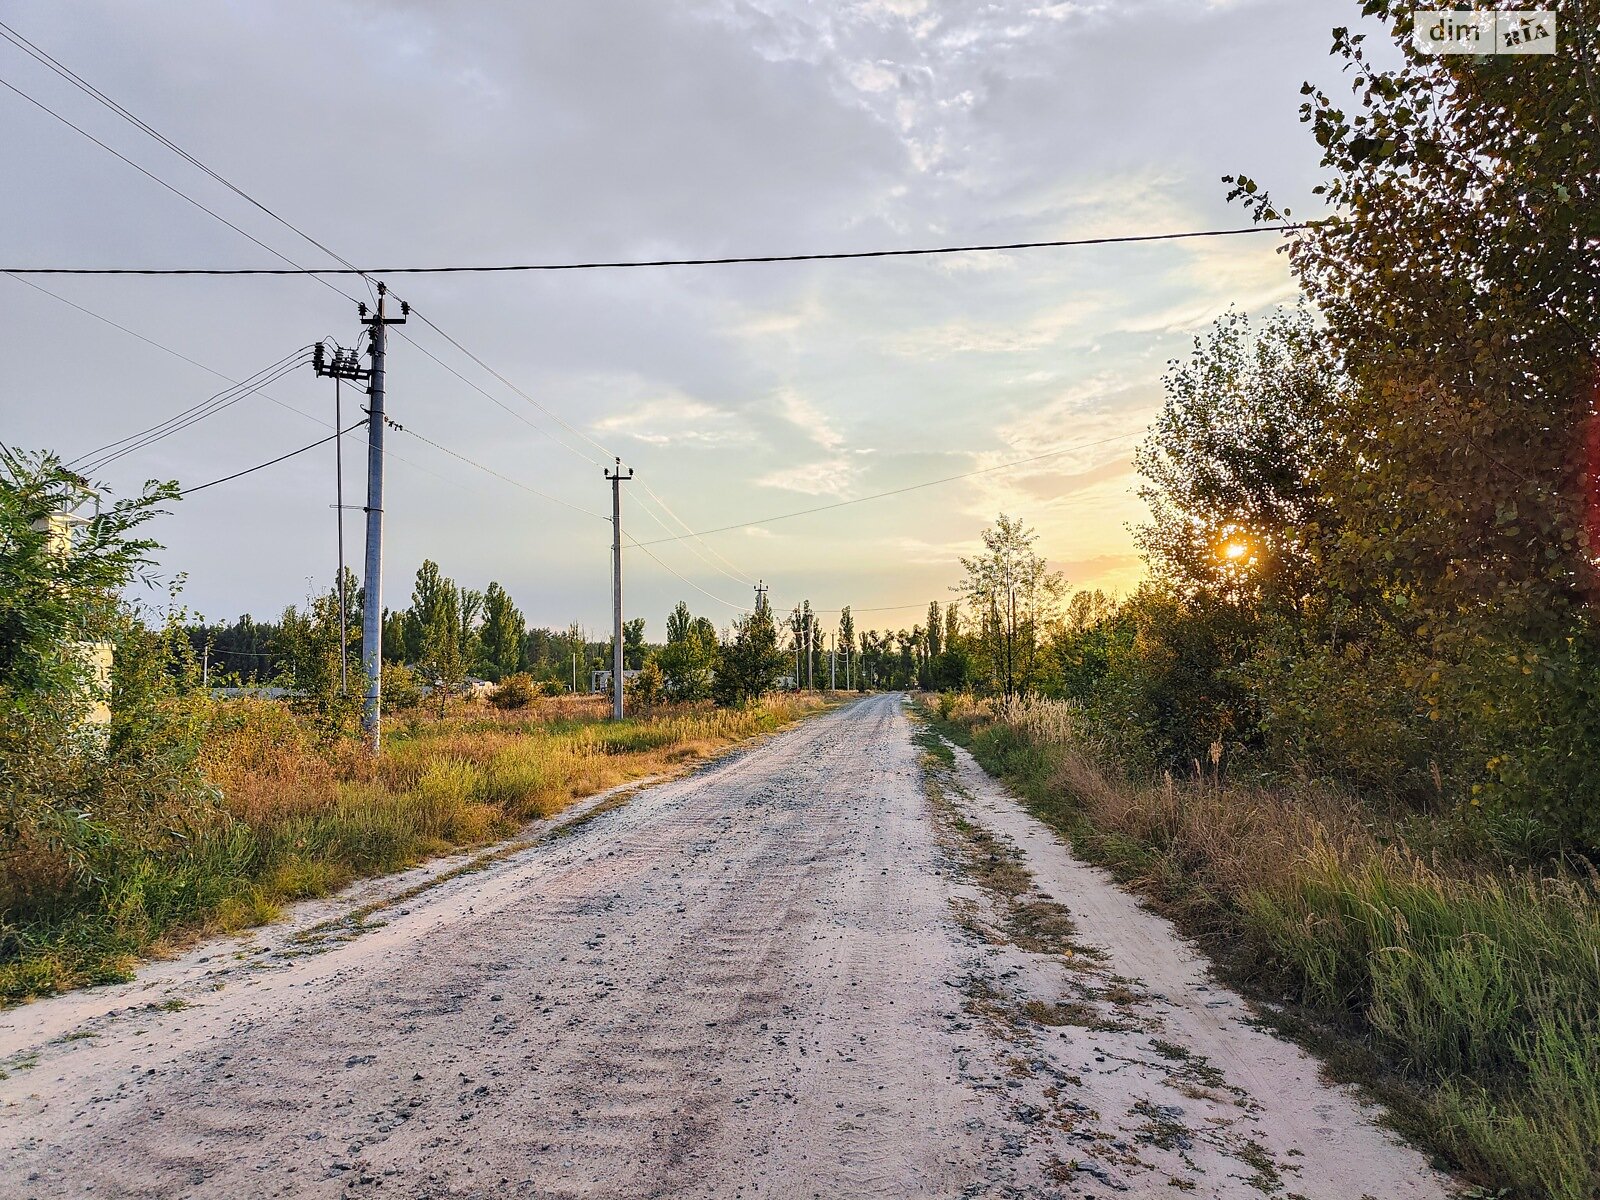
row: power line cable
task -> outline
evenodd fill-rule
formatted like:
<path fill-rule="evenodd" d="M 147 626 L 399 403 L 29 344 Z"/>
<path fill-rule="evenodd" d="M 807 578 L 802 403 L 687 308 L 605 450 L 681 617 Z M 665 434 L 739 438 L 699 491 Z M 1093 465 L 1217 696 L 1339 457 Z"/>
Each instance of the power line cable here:
<path fill-rule="evenodd" d="M 750 580 L 723 567 L 698 549 L 694 541 L 684 541 L 683 545 L 703 563 L 714 571 L 745 587 L 751 586 Z M 640 499 L 636 507 L 647 516 L 660 528 L 668 534 L 674 534 L 675 530 L 647 503 Z"/>
<path fill-rule="evenodd" d="M 603 466 L 604 464 L 580 450 L 510 406 L 487 390 L 455 369 L 401 329 L 392 330 L 426 357 L 459 381 L 474 390 L 517 420 L 594 466 Z M 431 326 L 432 322 L 412 307 L 410 313 Z"/>
<path fill-rule="evenodd" d="M 136 127 L 274 220 L 347 267 L 354 265 L 237 186 L 56 59 L 1 20 L 0 35 L 66 80 Z"/>
<path fill-rule="evenodd" d="M 305 364 L 307 357 L 303 348 L 253 374 L 246 379 L 163 421 L 77 457 L 66 465 L 84 472 L 99 471 L 121 458 L 162 440 L 200 421 L 220 413 Z"/>
<path fill-rule="evenodd" d="M 297 235 L 343 265 L 342 273 L 367 276 L 371 273 L 358 269 L 347 259 L 285 218 L 216 171 L 25 38 L 9 26 L 0 21 L 0 35 L 94 98 L 115 113 Z M 0 83 L 53 117 L 169 190 L 291 266 L 284 274 L 315 274 L 179 189 L 132 160 L 12 84 L 0 78 Z M 423 313 L 416 313 L 421 320 L 460 351 L 574 435 L 588 441 L 610 457 L 609 451 L 523 391 L 444 331 Z M 430 352 L 420 347 L 426 355 L 466 382 L 465 378 L 450 368 Z M 478 391 L 498 404 L 502 403 L 479 387 Z M 565 447 L 580 454 L 573 446 Z M 558 438 L 553 438 L 560 444 L 566 445 Z M 405 338 L 415 346 L 414 339 Z M 589 459 L 597 466 L 598 460 Z"/>
<path fill-rule="evenodd" d="M 73 301 L 30 280 L 13 276 L 14 280 L 89 317 L 118 330 L 150 346 L 235 386 L 242 386 L 242 382 L 161 342 L 155 340 L 94 310 Z M 334 428 L 332 423 L 296 406 L 283 401 L 260 389 L 256 394 L 285 410 L 328 429 Z M 457 482 L 431 469 L 402 456 L 386 445 L 383 450 L 385 457 L 454 486 L 460 486 Z"/>
<path fill-rule="evenodd" d="M 133 125 L 274 220 L 333 258 L 347 268 L 354 268 L 351 262 L 291 223 L 268 206 L 257 200 L 95 86 L 50 55 L 4 22 L 0 22 L 0 35 L 60 76 Z M 257 241 L 276 256 L 298 267 L 293 260 Z M 367 279 L 368 289 L 372 290 L 371 281 Z"/>
<path fill-rule="evenodd" d="M 1300 231 L 1312 227 L 1311 221 L 1243 227 L 998 243 L 833 252 L 787 253 L 696 258 L 458 265 L 313 268 L 145 268 L 9 267 L 4 269 L 30 274 L 187 276 L 361 275 L 366 276 L 548 272 L 852 260 L 935 256 L 1185 240 Z"/>
<path fill-rule="evenodd" d="M 711 599 L 737 611 L 744 611 L 748 606 L 730 601 L 707 590 L 681 574 L 667 564 L 651 551 L 645 544 L 625 535 L 630 546 L 640 550 L 665 570 L 685 584 Z"/>
<path fill-rule="evenodd" d="M 248 200 L 254 205 L 294 232 L 333 257 L 338 261 L 348 265 L 349 261 L 336 253 L 274 212 L 267 206 L 255 200 L 241 189 L 212 170 L 189 153 L 125 109 L 111 101 L 90 84 L 63 68 L 55 60 L 51 59 L 46 65 L 52 65 L 52 69 L 65 78 L 69 78 L 84 90 L 93 95 L 126 119 L 130 120 L 134 124 L 176 153 L 202 170 L 207 174 L 221 182 L 231 190 Z M 292 271 L 286 271 L 285 274 L 294 274 L 303 273 L 298 264 L 291 258 L 250 234 L 221 215 L 148 170 L 86 131 L 63 116 L 18 88 L 0 78 L 0 84 L 5 86 L 40 109 L 113 155 L 128 165 L 133 167 L 165 188 L 233 230 L 280 259 L 291 264 L 296 269 Z M 573 447 L 567 445 L 558 438 L 554 438 L 549 432 L 530 422 L 519 413 L 505 405 L 486 391 L 451 368 L 430 351 L 416 343 L 413 339 L 407 338 L 406 340 L 419 349 L 427 356 L 459 379 L 499 405 L 512 415 L 517 417 L 546 436 L 550 436 L 560 444 L 584 457 L 588 458 Z M 132 335 L 172 353 L 178 354 L 166 347 L 161 347 L 156 343 L 112 321 L 61 297 L 18 275 L 8 272 L 18 281 L 34 288 L 88 314 L 124 330 Z M 466 353 L 465 348 L 461 346 L 441 330 L 430 320 L 424 317 L 422 319 L 459 349 Z M 354 298 L 336 288 L 332 289 L 337 293 L 354 303 Z M 542 409 L 545 407 L 524 394 L 524 398 Z M 468 355 L 487 369 L 487 365 L 475 355 Z M 17 40 L 21 35 L 6 38 L 15 44 L 19 44 Z M 192 363 L 195 361 L 180 354 L 178 356 Z M 498 376 L 507 384 L 515 389 L 503 376 Z M 9 27 L 0 22 L 0 27 L 9 31 Z M 36 58 L 44 54 L 43 50 L 35 54 Z M 566 503 L 561 500 L 556 503 Z M 498 374 L 491 369 L 491 373 Z M 590 458 L 591 463 L 596 461 Z M 319 279 L 318 282 L 326 283 Z M 49 58 L 46 54 L 43 58 Z M 9 32 L 14 34 L 14 30 Z M 40 61 L 45 61 L 41 57 Z M 358 270 L 356 273 L 361 274 Z"/>
<path fill-rule="evenodd" d="M 207 206 L 147 169 L 3 78 L 0 78 L 0 85 L 6 88 L 122 161 L 164 188 L 278 258 L 291 264 L 295 269 L 283 274 L 303 274 L 307 272 L 287 256 L 276 250 Z M 6 272 L 10 274 L 34 273 L 33 272 Z M 327 283 L 319 278 L 318 282 Z"/>
<path fill-rule="evenodd" d="M 58 75 L 89 95 L 124 119 L 197 168 L 309 243 L 341 263 L 348 270 L 362 275 L 370 290 L 372 282 L 367 273 L 355 268 L 353 263 L 310 235 L 221 175 L 123 106 L 8 26 L 0 21 L 0 35 L 48 67 Z M 571 434 L 587 442 L 607 456 L 616 457 L 595 439 L 567 422 L 558 414 L 517 386 L 440 327 L 424 313 L 417 313 L 419 319 L 480 367 L 496 377 L 499 381 Z M 257 244 L 294 268 L 296 273 L 304 271 L 293 259 L 262 242 L 173 186 L 119 153 L 84 130 L 17 88 L 12 87 L 13 91 L 54 117 L 151 178 Z M 541 428 L 451 367 L 402 331 L 397 331 L 410 344 L 458 379 L 472 387 L 498 406 L 563 447 L 595 465 L 599 465 L 597 461 L 560 437 Z M 588 511 L 530 488 L 526 490 L 581 512 Z M 455 455 L 469 464 L 494 474 L 499 474 L 460 455 Z M 342 295 L 338 289 L 318 278 L 321 283 Z M 435 443 L 431 443 L 446 453 L 456 454 Z M 645 508 L 646 512 L 659 522 L 654 513 Z M 663 523 L 663 531 L 670 533 L 671 529 Z M 704 555 L 695 550 L 696 555 L 704 560 Z M 657 498 L 657 502 L 665 508 L 665 503 Z M 746 581 L 733 576 L 739 582 Z"/>
<path fill-rule="evenodd" d="M 408 425 L 402 425 L 391 422 L 390 427 L 416 438 L 428 445 L 472 467 L 541 498 L 583 514 L 609 523 L 610 518 L 522 483 L 441 444 L 417 432 Z"/>
<path fill-rule="evenodd" d="M 640 484 L 647 495 L 665 512 L 691 537 L 725 565 L 729 569 L 716 568 L 731 579 L 746 586 L 752 586 L 749 577 L 737 573 L 739 568 L 711 545 L 693 533 L 692 527 L 686 522 L 660 497 L 641 479 Z"/>
<path fill-rule="evenodd" d="M 98 472 L 125 457 L 162 440 L 214 414 L 225 410 L 254 393 L 255 388 L 246 388 L 216 405 L 123 448 L 94 460 L 79 469 L 86 471 Z M 303 365 L 304 360 L 298 360 L 287 364 L 260 381 L 261 386 L 273 383 Z"/>
<path fill-rule="evenodd" d="M 819 261 L 928 256 L 1203 238 L 1267 232 L 1294 232 L 1311 226 L 1311 222 L 1289 222 L 1238 228 L 1018 242 L 836 252 L 789 253 L 673 259 L 367 268 L 359 267 L 232 182 L 1 20 L 1 36 L 272 219 L 342 265 L 338 268 L 304 268 L 292 263 L 293 269 L 99 269 L 37 268 L 29 273 L 128 274 L 354 274 L 358 275 L 526 272 Z M 255 243 L 278 257 L 286 257 L 259 242 Z M 11 89 L 38 105 L 17 88 Z"/>
<path fill-rule="evenodd" d="M 181 490 L 178 494 L 184 496 L 234 480 L 272 466 L 329 443 L 349 432 L 362 426 L 367 423 L 361 420 L 325 438 L 256 465 L 223 477 L 205 483 Z"/>
<path fill-rule="evenodd" d="M 1140 435 L 1143 431 L 1131 431 L 1104 439 L 1063 447 L 1041 454 L 958 474 L 925 481 L 881 492 L 791 512 L 664 539 L 654 539 L 642 545 L 658 545 L 668 541 L 678 541 L 690 537 L 700 537 L 783 521 L 911 492 L 965 479 L 1006 470 L 1081 450 L 1092 448 Z"/>
<path fill-rule="evenodd" d="M 587 442 L 608 459 L 620 458 L 595 439 L 569 423 L 562 417 L 519 387 L 441 328 L 424 313 L 417 311 L 414 306 L 410 312 L 436 333 L 527 402 L 546 414 L 553 421 L 574 436 Z M 569 445 L 567 448 L 583 457 L 589 456 Z M 601 466 L 606 464 L 589 457 L 591 464 Z"/>
<path fill-rule="evenodd" d="M 114 101 L 0 22 L 0 34 L 88 93 L 183 158 L 316 247 L 347 266 L 346 273 L 368 274 L 350 266 L 350 262 L 273 211 Z M 293 267 L 283 274 L 312 274 L 290 258 L 99 139 L 16 86 L 0 78 L 0 84 L 200 210 Z M 563 427 L 604 451 L 603 447 L 516 386 L 448 334 L 424 314 L 418 313 L 419 318 L 452 345 Z M 452 374 L 531 427 L 597 466 L 599 462 L 538 426 L 465 377 L 408 336 L 406 340 Z M 354 298 L 334 287 L 334 291 L 354 303 Z M 21 282 L 30 282 L 11 272 Z"/>

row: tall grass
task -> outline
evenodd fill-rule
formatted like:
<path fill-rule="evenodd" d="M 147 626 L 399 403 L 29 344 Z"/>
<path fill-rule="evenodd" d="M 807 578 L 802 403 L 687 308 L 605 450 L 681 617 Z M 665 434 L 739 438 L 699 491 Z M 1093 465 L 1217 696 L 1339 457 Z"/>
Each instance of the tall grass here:
<path fill-rule="evenodd" d="M 1583 864 L 1538 870 L 1504 861 L 1466 841 L 1450 816 L 1390 815 L 1318 786 L 1266 789 L 1195 779 L 1132 780 L 1116 772 L 1069 704 L 1041 701 L 986 707 L 951 699 L 943 704 L 943 720 L 991 772 L 1002 775 L 1040 817 L 1069 835 L 1084 855 L 1111 867 L 1209 945 L 1246 985 L 1275 998 L 1288 997 L 1362 1040 L 1381 1057 L 1413 1129 L 1476 1181 L 1520 1197 L 1592 1200 L 1600 1190 L 1600 880 Z"/>
<path fill-rule="evenodd" d="M 359 877 L 397 871 L 437 854 L 503 837 L 530 819 L 553 816 L 581 797 L 679 766 L 793 719 L 821 702 L 779 697 L 741 710 L 669 709 L 619 722 L 604 721 L 602 707 L 559 697 L 512 714 L 470 707 L 440 720 L 418 715 L 391 728 L 383 755 L 373 760 L 357 744 L 321 740 L 313 727 L 278 702 L 252 699 L 216 701 L 204 715 L 198 765 L 220 798 L 189 813 L 180 829 L 153 807 L 129 806 L 105 832 L 117 845 L 94 870 L 74 870 L 53 860 L 47 843 L 25 855 L 0 855 L 0 1000 L 17 1000 L 82 985 L 126 978 L 139 958 L 205 931 L 231 931 L 272 919 L 284 902 L 327 894 Z"/>

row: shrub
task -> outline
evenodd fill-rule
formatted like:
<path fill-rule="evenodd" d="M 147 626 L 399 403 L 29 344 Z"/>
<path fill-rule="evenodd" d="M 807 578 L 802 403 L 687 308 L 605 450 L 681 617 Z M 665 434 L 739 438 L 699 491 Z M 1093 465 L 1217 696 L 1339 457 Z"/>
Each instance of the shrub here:
<path fill-rule="evenodd" d="M 506 710 L 526 708 L 541 693 L 541 688 L 527 673 L 519 673 L 508 676 L 497 685 L 489 696 L 490 703 L 497 708 Z"/>
<path fill-rule="evenodd" d="M 421 686 L 414 672 L 403 664 L 385 662 L 382 668 L 382 696 L 384 706 L 388 709 L 401 711 L 414 709 L 421 704 L 423 697 Z"/>

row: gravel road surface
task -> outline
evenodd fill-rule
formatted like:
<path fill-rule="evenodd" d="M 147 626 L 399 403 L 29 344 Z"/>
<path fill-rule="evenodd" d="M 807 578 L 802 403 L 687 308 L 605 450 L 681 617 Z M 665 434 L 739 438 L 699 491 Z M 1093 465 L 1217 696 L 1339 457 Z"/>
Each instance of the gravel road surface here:
<path fill-rule="evenodd" d="M 144 968 L 135 981 L 0 1011 L 0 1195 L 7 1197 L 553 1197 L 1174 1196 L 1400 1200 L 1450 1196 L 1450 1187 L 1346 1092 L 1319 1082 L 1314 1061 L 1254 1025 L 1247 1005 L 1210 979 L 1199 956 L 1098 873 L 1081 865 L 958 753 L 952 766 L 928 767 L 901 698 L 887 695 L 814 718 L 686 777 L 601 801 L 564 826 L 531 830 L 525 845 L 456 875 L 457 858 L 296 911 L 285 924 Z"/>

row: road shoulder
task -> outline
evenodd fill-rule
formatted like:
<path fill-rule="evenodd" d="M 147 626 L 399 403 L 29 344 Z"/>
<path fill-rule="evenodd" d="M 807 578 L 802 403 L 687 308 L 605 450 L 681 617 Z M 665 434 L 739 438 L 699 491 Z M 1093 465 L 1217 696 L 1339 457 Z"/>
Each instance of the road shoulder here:
<path fill-rule="evenodd" d="M 1078 861 L 1054 833 L 1025 812 L 968 754 L 924 726 L 920 734 L 930 802 L 943 839 L 973 886 L 955 899 L 957 921 L 990 949 L 966 985 L 968 1011 L 987 1028 L 1009 1074 L 1009 1113 L 1050 1180 L 1082 1195 L 1191 1193 L 1219 1197 L 1277 1196 L 1310 1200 L 1442 1198 L 1456 1193 L 1417 1150 L 1402 1143 L 1350 1089 L 1324 1082 L 1316 1059 L 1262 1027 L 1247 1002 L 1213 977 L 1207 960 L 1163 918 L 1144 909 L 1105 872 Z"/>

